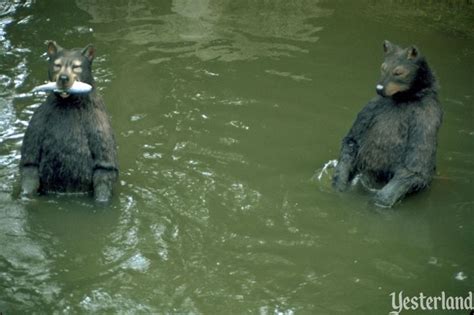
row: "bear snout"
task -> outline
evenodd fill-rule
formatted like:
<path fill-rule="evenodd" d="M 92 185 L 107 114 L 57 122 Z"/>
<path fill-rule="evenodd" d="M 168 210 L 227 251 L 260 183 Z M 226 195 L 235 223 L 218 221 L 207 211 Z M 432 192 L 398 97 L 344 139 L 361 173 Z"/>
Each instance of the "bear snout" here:
<path fill-rule="evenodd" d="M 66 84 L 70 79 L 68 75 L 64 74 L 63 74 L 59 76 L 59 81 L 61 81 L 61 83 Z"/>
<path fill-rule="evenodd" d="M 381 84 L 377 84 L 376 87 L 376 91 L 378 95 L 383 96 L 384 96 L 384 86 Z"/>
<path fill-rule="evenodd" d="M 58 87 L 59 90 L 67 90 L 70 88 L 71 88 L 75 81 L 75 78 L 71 75 L 67 73 L 60 73 L 57 77 L 56 83 Z"/>

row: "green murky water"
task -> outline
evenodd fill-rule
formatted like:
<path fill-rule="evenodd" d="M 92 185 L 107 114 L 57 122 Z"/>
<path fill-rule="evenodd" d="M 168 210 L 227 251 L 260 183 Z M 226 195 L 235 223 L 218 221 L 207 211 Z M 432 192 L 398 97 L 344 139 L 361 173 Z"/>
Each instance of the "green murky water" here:
<path fill-rule="evenodd" d="M 473 4 L 468 1 L 432 3 L 427 7 L 416 1 L 233 1 L 229 0 L 109 1 L 0 1 L 0 314 L 148 313 L 178 314 L 387 314 L 391 309 L 390 292 L 465 295 L 474 288 L 474 94 Z M 357 113 L 374 92 L 382 56 L 381 43 L 385 38 L 405 46 L 414 43 L 425 53 L 440 79 L 445 118 L 440 134 L 437 175 L 430 190 L 406 199 L 392 211 L 378 211 L 369 203 L 370 195 L 359 189 L 340 196 L 330 189 L 330 175 L 315 176 L 327 161 L 337 158 L 340 142 Z M 46 39 L 53 39 L 65 47 L 81 47 L 92 41 L 98 49 L 94 72 L 110 113 L 119 148 L 121 176 L 112 205 L 99 208 L 85 196 L 53 196 L 27 200 L 17 199 L 19 150 L 26 125 L 43 98 L 28 92 L 46 79 L 45 45 Z"/>

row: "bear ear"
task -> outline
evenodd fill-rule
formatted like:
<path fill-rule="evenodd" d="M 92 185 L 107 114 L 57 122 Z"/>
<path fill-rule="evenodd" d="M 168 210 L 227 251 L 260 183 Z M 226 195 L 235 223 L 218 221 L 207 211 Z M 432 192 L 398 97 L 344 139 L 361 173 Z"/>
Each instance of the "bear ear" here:
<path fill-rule="evenodd" d="M 47 53 L 50 57 L 57 54 L 57 53 L 63 49 L 63 48 L 58 45 L 55 41 L 49 40 L 47 42 L 46 40 L 47 48 Z"/>
<path fill-rule="evenodd" d="M 86 57 L 87 57 L 88 60 L 91 61 L 94 59 L 95 55 L 95 49 L 93 45 L 92 44 L 88 44 L 82 51 L 82 55 Z"/>
<path fill-rule="evenodd" d="M 383 47 L 385 54 L 391 53 L 392 52 L 394 48 L 392 43 L 387 40 L 384 40 L 383 45 Z"/>
<path fill-rule="evenodd" d="M 408 48 L 407 53 L 407 59 L 408 59 L 412 60 L 417 58 L 419 55 L 419 51 L 417 47 L 416 46 L 412 46 Z"/>

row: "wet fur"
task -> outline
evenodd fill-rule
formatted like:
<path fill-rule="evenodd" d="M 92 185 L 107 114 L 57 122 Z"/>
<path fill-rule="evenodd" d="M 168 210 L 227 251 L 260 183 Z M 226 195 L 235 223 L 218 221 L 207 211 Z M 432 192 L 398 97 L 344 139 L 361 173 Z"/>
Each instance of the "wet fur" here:
<path fill-rule="evenodd" d="M 383 186 L 376 194 L 375 203 L 381 206 L 390 207 L 398 200 L 407 194 L 424 188 L 429 185 L 435 172 L 437 140 L 437 133 L 442 121 L 442 111 L 437 98 L 437 86 L 436 81 L 424 58 L 420 56 L 409 70 L 416 72 L 407 90 L 392 96 L 377 96 L 368 103 L 358 115 L 350 131 L 343 139 L 340 157 L 333 179 L 333 186 L 340 191 L 346 190 L 348 185 L 356 175 L 361 174 L 366 182 Z"/>

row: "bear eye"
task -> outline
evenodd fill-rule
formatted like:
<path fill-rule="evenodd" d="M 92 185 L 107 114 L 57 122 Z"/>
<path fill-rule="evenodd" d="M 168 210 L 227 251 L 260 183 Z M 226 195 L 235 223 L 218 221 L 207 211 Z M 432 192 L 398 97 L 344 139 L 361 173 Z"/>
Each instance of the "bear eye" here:
<path fill-rule="evenodd" d="M 393 72 L 393 75 L 396 76 L 401 76 L 405 74 L 406 73 L 404 69 L 400 68 L 395 68 Z"/>
<path fill-rule="evenodd" d="M 80 64 L 75 64 L 72 66 L 72 70 L 77 73 L 83 72 L 82 71 L 82 69 Z"/>

